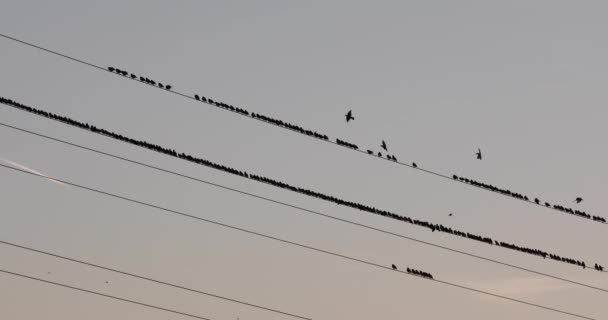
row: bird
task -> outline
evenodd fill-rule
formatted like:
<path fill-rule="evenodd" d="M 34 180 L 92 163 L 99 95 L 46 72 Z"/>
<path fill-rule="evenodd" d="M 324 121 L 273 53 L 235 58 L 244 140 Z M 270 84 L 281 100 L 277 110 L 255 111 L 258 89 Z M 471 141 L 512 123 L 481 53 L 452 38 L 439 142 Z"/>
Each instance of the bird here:
<path fill-rule="evenodd" d="M 450 213 L 449 212 L 449 216 L 452 216 L 454 214 Z"/>
<path fill-rule="evenodd" d="M 478 148 L 478 152 L 476 153 L 477 157 L 478 160 L 482 160 L 482 154 L 480 148 Z"/>
<path fill-rule="evenodd" d="M 397 268 L 395 264 L 392 264 L 392 268 L 393 270 L 397 270 Z"/>
<path fill-rule="evenodd" d="M 350 120 L 352 120 L 356 119 L 352 116 L 352 110 L 348 110 L 350 111 L 345 115 L 346 119 L 347 124 Z"/>
<path fill-rule="evenodd" d="M 538 198 L 534 198 L 536 199 L 534 200 L 536 204 L 540 204 L 540 200 Z"/>
<path fill-rule="evenodd" d="M 414 162 L 413 161 L 412 165 L 415 169 L 416 168 L 418 167 L 416 163 Z"/>
<path fill-rule="evenodd" d="M 382 144 L 381 147 L 386 151 L 388 151 L 387 146 L 384 140 L 382 140 Z"/>
<path fill-rule="evenodd" d="M 166 85 L 165 88 L 167 90 L 171 90 L 172 86 L 170 85 Z"/>
<path fill-rule="evenodd" d="M 573 201 L 576 202 L 578 204 L 582 202 L 583 200 L 583 198 L 579 197 L 578 197 Z"/>

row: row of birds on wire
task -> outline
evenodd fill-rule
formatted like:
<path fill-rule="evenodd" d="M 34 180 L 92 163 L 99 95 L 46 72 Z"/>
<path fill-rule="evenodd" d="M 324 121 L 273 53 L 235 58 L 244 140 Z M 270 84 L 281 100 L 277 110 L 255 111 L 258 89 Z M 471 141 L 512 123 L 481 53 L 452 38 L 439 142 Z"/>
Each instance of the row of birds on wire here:
<path fill-rule="evenodd" d="M 194 99 L 231 111 L 276 125 L 290 129 L 315 138 L 328 141 L 330 137 L 312 130 L 308 130 L 293 124 L 257 113 L 251 113 L 243 108 L 235 107 L 229 104 L 194 94 Z M 108 71 L 155 86 L 168 90 L 172 89 L 172 85 L 164 85 L 160 83 L 143 76 L 138 76 L 134 74 L 116 67 L 108 67 Z M 556 210 L 603 223 L 606 223 L 606 219 L 600 216 L 588 214 L 584 211 L 570 208 L 560 205 L 551 205 L 547 202 L 543 202 L 546 207 L 550 207 Z M 507 189 L 496 187 L 488 184 L 477 182 L 471 179 L 465 179 L 460 182 L 472 181 L 472 184 L 490 191 L 496 192 L 522 200 L 529 201 L 530 198 L 519 193 L 513 192 Z M 368 149 L 367 153 L 371 155 L 384 156 L 388 159 L 397 162 L 398 162 L 397 156 L 388 154 L 388 144 L 382 139 L 380 146 L 386 153 L 385 155 L 379 152 Z M 357 150 L 360 148 L 357 145 L 346 141 L 342 139 L 336 139 L 336 144 Z M 345 114 L 346 122 L 356 120 L 351 109 Z M 477 160 L 482 160 L 484 155 L 479 147 L 475 155 Z M 576 197 L 574 202 L 579 204 L 583 201 L 583 197 Z M 418 164 L 412 161 L 411 166 L 418 169 Z M 535 198 L 535 204 L 541 204 L 540 199 Z"/>
<path fill-rule="evenodd" d="M 526 201 L 531 201 L 529 197 L 509 190 L 500 188 L 470 179 L 459 177 L 457 175 L 453 175 L 454 179 L 467 183 L 478 186 L 491 191 L 500 193 Z M 560 205 L 554 204 L 552 205 L 548 202 L 544 202 L 544 205 L 560 211 L 596 221 L 606 223 L 606 219 L 600 216 L 587 214 L 585 211 L 570 208 Z M 346 123 L 355 120 L 352 110 L 349 110 L 345 115 Z M 475 155 L 477 160 L 483 160 L 482 150 L 479 147 Z M 388 153 L 388 147 L 385 141 L 382 139 L 380 146 L 383 149 Z M 576 197 L 573 202 L 579 204 L 584 201 L 582 197 Z M 542 205 L 540 200 L 537 196 L 534 200 L 537 205 Z M 392 160 L 397 161 L 397 158 L 393 155 L 387 157 Z M 373 150 L 367 150 L 368 154 L 374 154 Z M 415 168 L 417 168 L 417 164 L 415 162 L 411 164 Z M 382 152 L 378 152 L 378 156 L 382 156 Z"/>
<path fill-rule="evenodd" d="M 348 201 L 343 199 L 316 191 L 291 185 L 284 182 L 258 175 L 252 174 L 198 157 L 179 152 L 174 149 L 165 147 L 142 140 L 135 139 L 66 117 L 28 106 L 12 100 L 0 97 L 0 103 L 41 116 L 45 117 L 82 129 L 157 152 L 218 170 L 270 185 L 316 198 L 362 211 L 407 223 L 416 226 L 426 228 L 434 232 L 437 231 L 509 249 L 578 266 L 585 268 L 587 264 L 582 260 L 565 257 L 539 249 L 530 248 L 492 239 L 486 236 L 477 235 L 430 222 L 416 219 L 352 201 Z"/>

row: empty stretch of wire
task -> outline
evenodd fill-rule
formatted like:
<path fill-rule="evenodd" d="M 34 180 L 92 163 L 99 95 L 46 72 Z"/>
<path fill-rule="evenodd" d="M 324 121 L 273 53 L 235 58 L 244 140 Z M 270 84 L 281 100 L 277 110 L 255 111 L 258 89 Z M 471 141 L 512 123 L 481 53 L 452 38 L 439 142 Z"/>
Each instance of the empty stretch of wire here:
<path fill-rule="evenodd" d="M 67 285 L 26 275 L 18 273 L 0 269 L 0 272 L 10 275 L 28 279 L 38 281 L 44 283 L 53 285 L 78 291 L 88 293 L 94 295 L 108 298 L 142 306 L 153 309 L 165 311 L 171 313 L 180 315 L 192 318 L 204 320 L 211 320 L 207 318 L 174 310 L 140 302 L 135 301 L 122 298 L 110 295 L 88 290 Z"/>
<path fill-rule="evenodd" d="M 329 195 L 308 189 L 298 187 L 273 179 L 239 170 L 198 157 L 194 156 L 142 140 L 138 140 L 117 133 L 66 117 L 28 106 L 0 96 L 0 103 L 5 105 L 81 129 L 108 137 L 180 159 L 208 167 L 259 182 L 269 184 L 273 186 L 349 207 L 373 214 L 382 216 L 428 229 L 434 232 L 437 231 L 501 247 L 573 265 L 578 265 L 586 270 L 588 264 L 583 260 L 566 257 L 540 249 L 523 246 L 503 241 L 499 241 L 488 237 L 465 232 L 438 224 L 412 218 L 352 201 L 348 201 Z M 603 267 L 595 262 L 595 269 L 603 272 Z"/>
<path fill-rule="evenodd" d="M 49 140 L 88 151 L 105 156 L 122 161 L 133 164 L 194 181 L 233 192 L 294 209 L 305 213 L 317 215 L 322 217 L 378 232 L 422 244 L 441 249 L 484 261 L 543 276 L 569 283 L 603 292 L 608 294 L 608 290 L 598 287 L 567 279 L 542 272 L 537 271 L 496 260 L 451 248 L 417 239 L 392 232 L 348 220 L 332 216 L 316 211 L 297 206 L 237 189 L 229 187 L 162 168 L 105 152 L 66 141 L 31 131 L 5 124 L 0 122 L 0 125 L 21 132 L 33 135 Z"/>
<path fill-rule="evenodd" d="M 105 68 L 98 65 L 57 52 L 1 33 L 1 37 L 56 55 L 87 66 L 145 84 L 182 97 L 201 102 L 214 107 L 269 124 L 319 140 L 343 147 L 363 154 L 388 161 L 439 177 L 471 186 L 525 202 L 530 204 L 547 208 L 576 217 L 603 224 L 608 224 L 605 218 L 594 214 L 588 214 L 587 212 L 562 205 L 540 200 L 538 197 L 534 198 L 528 196 L 503 187 L 499 187 L 455 174 L 448 175 L 420 167 L 415 163 L 410 164 L 398 161 L 394 155 L 387 155 L 385 159 L 381 153 L 370 150 L 362 151 L 357 145 L 338 138 L 333 141 L 326 135 L 288 122 L 258 113 L 252 112 L 240 107 L 235 107 L 226 103 L 196 94 L 192 96 L 172 90 L 172 86 L 167 86 L 143 76 L 139 75 L 114 67 Z"/>
<path fill-rule="evenodd" d="M 2 244 L 13 247 L 64 260 L 95 268 L 113 272 L 119 274 L 155 283 L 191 292 L 209 296 L 220 299 L 248 306 L 284 315 L 307 320 L 311 320 L 313 319 L 285 312 L 270 308 L 225 297 L 199 290 L 193 289 L 163 281 L 123 271 L 93 263 L 67 257 L 61 255 L 40 250 L 9 242 L 0 240 L 0 244 Z"/>

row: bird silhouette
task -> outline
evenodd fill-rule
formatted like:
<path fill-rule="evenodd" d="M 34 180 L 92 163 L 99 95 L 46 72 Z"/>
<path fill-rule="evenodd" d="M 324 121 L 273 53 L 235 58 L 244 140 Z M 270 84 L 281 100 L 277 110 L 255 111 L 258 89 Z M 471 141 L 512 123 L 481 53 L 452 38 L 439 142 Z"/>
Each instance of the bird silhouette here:
<path fill-rule="evenodd" d="M 536 199 L 534 200 L 536 204 L 540 204 L 540 200 L 538 198 L 534 198 Z"/>
<path fill-rule="evenodd" d="M 583 198 L 579 197 L 578 197 L 573 201 L 576 202 L 578 204 L 582 202 L 583 200 Z"/>
<path fill-rule="evenodd" d="M 381 147 L 386 151 L 388 151 L 387 146 L 384 140 L 382 140 L 382 144 Z"/>
<path fill-rule="evenodd" d="M 452 216 L 454 214 L 450 213 L 449 212 L 449 216 Z"/>
<path fill-rule="evenodd" d="M 482 154 L 480 149 L 478 147 L 478 152 L 476 153 L 477 157 L 478 160 L 482 160 Z"/>
<path fill-rule="evenodd" d="M 397 270 L 397 268 L 395 264 L 392 264 L 392 268 L 393 270 Z"/>
<path fill-rule="evenodd" d="M 412 165 L 415 169 L 416 168 L 418 167 L 416 163 L 414 162 L 413 161 Z"/>
<path fill-rule="evenodd" d="M 346 119 L 347 124 L 350 120 L 352 120 L 356 119 L 352 116 L 352 110 L 348 110 L 350 111 L 345 115 Z"/>

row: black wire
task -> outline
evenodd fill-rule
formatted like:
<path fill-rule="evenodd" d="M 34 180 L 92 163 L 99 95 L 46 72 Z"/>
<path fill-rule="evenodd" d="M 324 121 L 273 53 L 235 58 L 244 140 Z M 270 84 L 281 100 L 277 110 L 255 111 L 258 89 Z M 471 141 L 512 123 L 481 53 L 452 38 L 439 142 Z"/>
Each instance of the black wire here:
<path fill-rule="evenodd" d="M 41 114 L 27 110 L 22 109 L 9 104 L 5 102 L 0 102 L 0 103 L 11 107 L 16 108 L 21 111 L 25 111 L 36 114 L 37 116 L 49 118 L 50 119 L 67 125 L 74 126 L 78 128 L 86 131 L 91 133 L 91 130 L 87 128 L 83 128 L 82 126 L 76 125 L 53 117 L 48 114 Z M 167 155 L 168 153 L 148 148 L 144 146 L 140 146 L 130 141 L 126 141 L 119 139 L 115 137 L 109 136 L 109 137 L 113 139 L 117 139 L 126 143 L 133 144 L 139 147 L 144 148 Z M 274 184 L 262 181 L 257 180 L 250 177 L 245 178 L 248 179 L 271 185 L 277 187 Z M 107 134 L 100 133 L 93 131 L 94 133 L 101 134 L 105 136 L 108 136 Z M 174 154 L 170 156 L 176 157 Z M 182 159 L 180 156 L 176 158 Z M 498 247 L 504 248 L 502 245 Z M 185 160 L 188 161 L 190 160 Z"/>
<path fill-rule="evenodd" d="M 141 83 L 161 90 L 165 92 L 170 93 L 199 102 L 201 102 L 224 111 L 228 111 L 244 117 L 256 120 L 264 123 L 271 124 L 276 127 L 297 133 L 303 134 L 296 130 L 286 127 L 279 126 L 265 120 L 240 113 L 236 111 L 219 107 L 207 102 L 198 100 L 191 96 L 172 90 L 166 90 L 152 84 L 147 83 L 117 74 L 97 65 L 62 54 L 58 52 L 35 45 L 0 33 L 0 36 L 43 51 L 60 56 L 73 61 L 110 73 L 114 75 Z M 529 204 L 552 210 L 559 213 L 565 213 L 555 208 L 545 206 L 542 204 L 538 204 L 531 200 L 527 200 L 481 187 L 458 180 L 453 179 L 453 177 L 433 171 L 401 162 L 387 159 L 370 154 L 365 151 L 351 148 L 337 143 L 333 141 L 318 138 L 304 134 L 306 136 L 316 140 L 325 142 L 339 146 L 343 148 L 363 154 L 378 159 L 380 159 L 414 169 L 439 177 L 443 178 L 469 186 L 497 194 L 506 197 L 525 202 Z M 594 222 L 608 225 L 608 222 L 601 222 L 603 221 L 589 219 L 581 216 L 567 214 L 570 216 Z"/>
<path fill-rule="evenodd" d="M 580 318 L 592 320 L 597 320 L 592 318 L 545 306 L 480 290 L 444 281 L 412 274 L 401 270 L 395 270 L 390 267 L 364 260 L 321 249 L 291 241 L 272 236 L 238 227 L 207 219 L 145 202 L 133 199 L 77 184 L 64 180 L 46 176 L 11 167 L 6 165 L 0 164 L 0 166 L 9 169 L 41 178 L 54 180 L 65 184 L 111 197 L 134 203 L 196 220 L 201 221 L 250 234 L 280 242 L 318 252 L 348 260 L 357 262 L 382 269 L 400 273 L 404 275 L 415 277 L 479 293 L 539 308 Z"/>
<path fill-rule="evenodd" d="M 258 305 L 237 300 L 205 292 L 158 280 L 111 268 L 88 262 L 67 257 L 20 245 L 0 240 L 0 244 L 11 246 L 22 249 L 42 254 L 88 266 L 93 267 L 136 278 L 172 287 L 184 290 L 209 296 L 233 302 L 269 311 L 302 319 L 311 320 L 313 319 L 265 307 Z"/>
<path fill-rule="evenodd" d="M 342 222 L 407 240 L 449 251 L 470 257 L 489 262 L 532 273 L 544 276 L 569 283 L 608 293 L 608 290 L 579 282 L 518 266 L 451 248 L 406 236 L 349 220 L 333 216 L 280 201 L 254 194 L 201 179 L 179 173 L 144 163 L 119 156 L 94 149 L 45 135 L 20 128 L 5 124 L 0 121 L 0 126 L 2 126 L 71 146 L 116 159 L 170 174 L 226 190 L 291 208 L 308 213 L 318 215 L 330 219 Z M 599 271 L 594 269 L 588 268 L 588 270 L 595 271 Z"/>
<path fill-rule="evenodd" d="M 41 282 L 58 286 L 75 290 L 95 295 L 113 299 L 134 304 L 168 312 L 185 316 L 192 318 L 200 319 L 205 320 L 211 320 L 203 317 L 185 313 L 149 304 L 147 304 L 110 295 L 88 290 L 67 285 L 38 278 L 33 277 L 21 274 L 0 269 L 0 272 L 11 275 L 29 279 L 34 280 Z"/>

